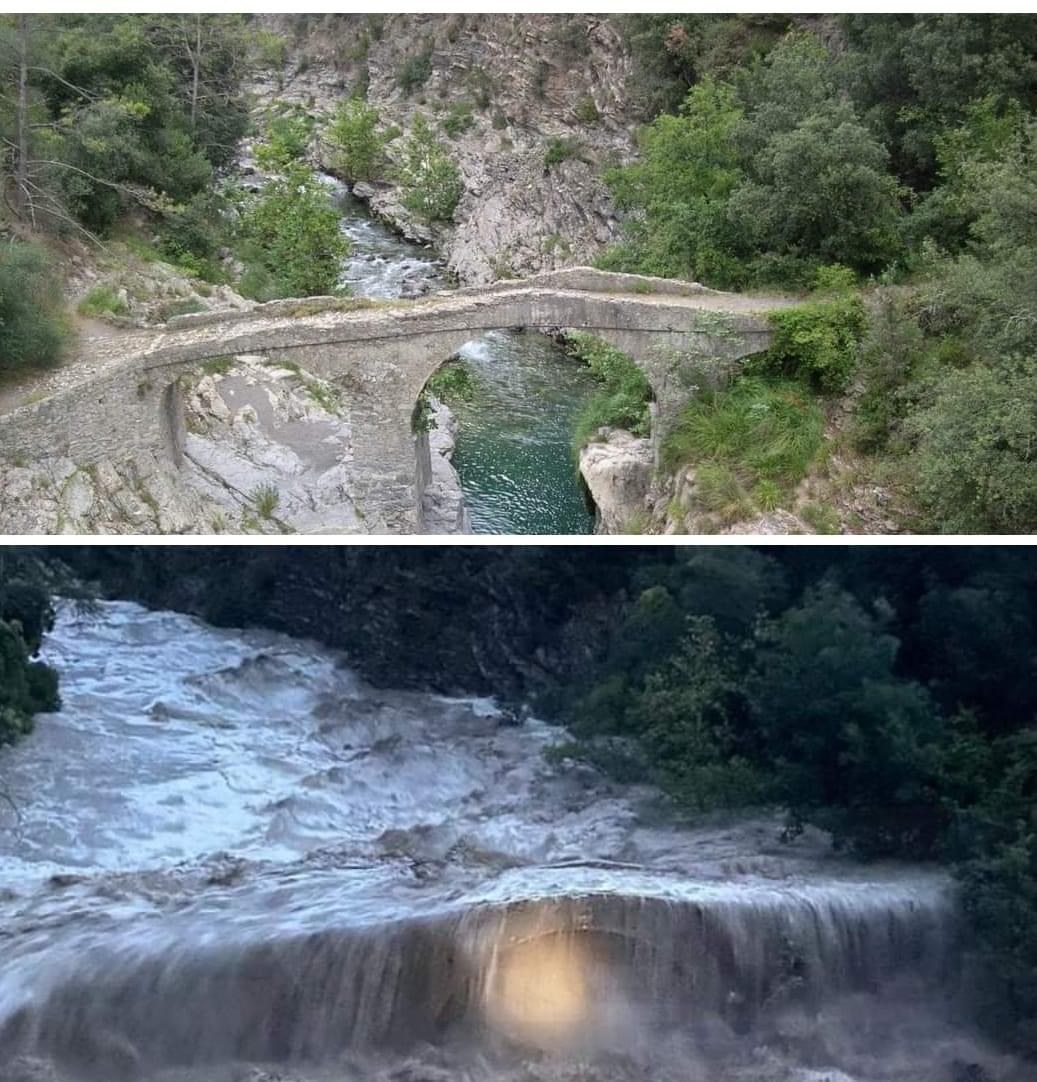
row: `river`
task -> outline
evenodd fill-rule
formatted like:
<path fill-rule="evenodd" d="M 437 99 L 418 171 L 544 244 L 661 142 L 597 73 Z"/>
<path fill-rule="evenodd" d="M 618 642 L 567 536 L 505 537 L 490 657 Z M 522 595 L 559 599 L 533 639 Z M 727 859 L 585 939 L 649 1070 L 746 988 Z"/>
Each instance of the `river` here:
<path fill-rule="evenodd" d="M 502 329 L 464 345 L 457 360 L 471 375 L 474 393 L 470 401 L 449 403 L 459 421 L 454 461 L 475 534 L 591 534 L 594 528 L 594 514 L 578 474 L 571 445 L 577 413 L 599 387 L 586 368 L 572 359 L 548 336 Z M 343 269 L 342 282 L 354 295 L 377 298 L 412 297 L 450 287 L 440 262 L 427 249 L 399 237 L 369 214 L 364 204 L 350 196 L 341 183 L 324 176 L 337 201 L 342 232 L 349 238 L 353 250 Z"/>
<path fill-rule="evenodd" d="M 538 1082 L 908 1082 L 948 1082 L 953 1061 L 1001 1063 L 954 1025 L 950 995 L 957 970 L 954 921 L 946 884 L 938 874 L 909 868 L 862 866 L 834 855 L 817 834 L 783 844 L 771 819 L 735 820 L 680 831 L 668 823 L 650 792 L 618 789 L 587 768 L 544 759 L 561 731 L 534 718 L 516 725 L 490 702 L 368 687 L 334 652 L 269 632 L 217 630 L 183 615 L 106 602 L 89 614 L 65 605 L 43 654 L 61 670 L 64 708 L 0 758 L 6 803 L 0 813 L 0 1077 L 13 1082 L 175 1082 Z"/>

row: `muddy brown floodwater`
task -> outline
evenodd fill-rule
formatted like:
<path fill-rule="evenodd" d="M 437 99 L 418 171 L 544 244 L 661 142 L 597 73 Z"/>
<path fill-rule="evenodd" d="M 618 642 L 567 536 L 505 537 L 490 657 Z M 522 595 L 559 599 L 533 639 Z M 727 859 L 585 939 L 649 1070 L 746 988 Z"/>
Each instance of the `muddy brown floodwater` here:
<path fill-rule="evenodd" d="M 371 688 L 326 649 L 269 633 L 215 630 L 189 617 L 110 602 L 83 616 L 66 605 L 44 651 L 62 673 L 63 711 L 41 718 L 34 734 L 1 754 L 0 771 L 18 814 L 7 809 L 0 833 L 0 1078 L 8 1082 L 147 1080 L 151 1082 L 326 1082 L 368 1079 L 402 1082 L 581 1080 L 585 1082 L 947 1082 L 981 1077 L 1022 1082 L 1021 1068 L 975 1039 L 961 1015 L 959 944 L 947 882 L 924 868 L 862 866 L 834 855 L 819 834 L 783 845 L 776 823 L 766 817 L 680 830 L 662 821 L 650 792 L 615 788 L 584 767 L 550 764 L 541 753 L 562 734 L 545 723 L 503 724 L 492 702 Z"/>

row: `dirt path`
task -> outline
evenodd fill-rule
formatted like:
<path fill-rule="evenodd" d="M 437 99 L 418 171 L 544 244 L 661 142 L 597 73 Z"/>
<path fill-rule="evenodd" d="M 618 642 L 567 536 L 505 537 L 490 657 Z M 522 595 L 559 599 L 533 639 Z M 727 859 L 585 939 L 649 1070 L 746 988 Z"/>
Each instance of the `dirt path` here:
<path fill-rule="evenodd" d="M 129 329 L 117 327 L 100 320 L 75 314 L 71 318 L 73 337 L 62 361 L 55 367 L 42 372 L 38 370 L 25 373 L 0 385 L 0 415 L 47 393 L 46 389 L 58 374 L 67 372 L 81 363 L 84 357 L 89 357 L 95 349 L 95 343 L 110 343 L 128 335 Z"/>

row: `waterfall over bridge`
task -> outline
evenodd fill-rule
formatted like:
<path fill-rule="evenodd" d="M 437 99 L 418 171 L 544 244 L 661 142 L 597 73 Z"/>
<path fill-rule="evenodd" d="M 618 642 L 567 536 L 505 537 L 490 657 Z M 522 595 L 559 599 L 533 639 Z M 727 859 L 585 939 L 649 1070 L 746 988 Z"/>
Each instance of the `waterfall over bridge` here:
<path fill-rule="evenodd" d="M 427 439 L 412 429 L 415 404 L 429 377 L 464 344 L 490 330 L 517 328 L 542 331 L 581 330 L 594 334 L 630 355 L 647 376 L 653 392 L 656 430 L 703 382 L 720 378 L 733 362 L 766 349 L 770 340 L 768 311 L 794 303 L 787 298 L 725 294 L 691 283 L 574 268 L 526 279 L 437 294 L 410 302 L 324 298 L 278 301 L 242 311 L 179 317 L 162 328 L 84 342 L 79 360 L 35 387 L 31 400 L 0 417 L 0 460 L 25 460 L 40 455 L 64 455 L 83 467 L 147 452 L 179 464 L 185 439 L 180 382 L 200 364 L 222 357 L 251 353 L 291 362 L 339 387 L 352 430 L 354 490 L 368 520 L 378 532 L 405 533 L 421 531 L 421 497 L 430 467 Z"/>

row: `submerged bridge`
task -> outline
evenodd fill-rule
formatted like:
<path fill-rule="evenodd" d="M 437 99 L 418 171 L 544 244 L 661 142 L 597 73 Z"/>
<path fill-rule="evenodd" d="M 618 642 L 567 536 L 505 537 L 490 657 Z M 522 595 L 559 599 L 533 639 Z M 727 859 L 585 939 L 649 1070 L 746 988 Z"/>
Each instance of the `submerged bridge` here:
<path fill-rule="evenodd" d="M 414 301 L 379 302 L 325 298 L 273 302 L 248 310 L 179 317 L 163 327 L 104 339 L 84 339 L 79 359 L 35 386 L 30 399 L 0 416 L 0 460 L 21 461 L 61 454 L 84 466 L 150 452 L 179 466 L 185 443 L 181 382 L 206 360 L 253 353 L 293 363 L 339 387 L 351 422 L 355 495 L 367 518 L 383 532 L 407 533 L 421 530 L 421 499 L 430 469 L 427 437 L 412 430 L 415 405 L 429 377 L 465 343 L 489 331 L 516 328 L 544 331 L 579 330 L 590 332 L 632 356 L 652 386 L 656 426 L 681 405 L 703 381 L 720 376 L 732 362 L 766 349 L 771 338 L 766 312 L 795 302 L 785 298 L 720 293 L 692 283 L 574 268 L 522 280 L 437 294 Z"/>

